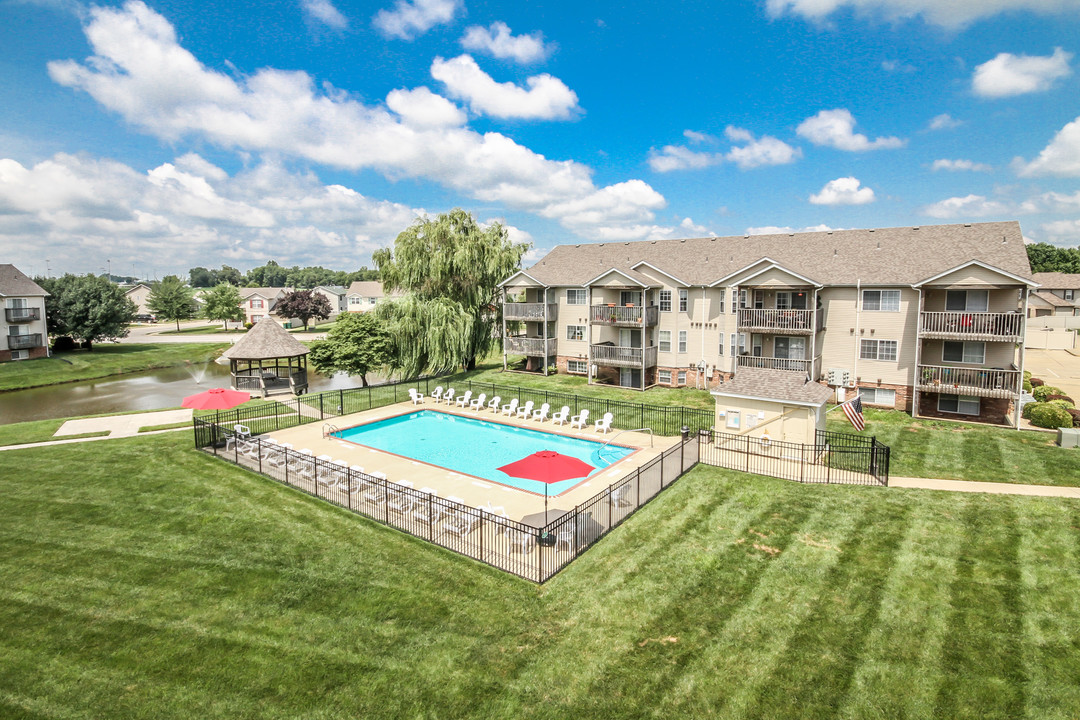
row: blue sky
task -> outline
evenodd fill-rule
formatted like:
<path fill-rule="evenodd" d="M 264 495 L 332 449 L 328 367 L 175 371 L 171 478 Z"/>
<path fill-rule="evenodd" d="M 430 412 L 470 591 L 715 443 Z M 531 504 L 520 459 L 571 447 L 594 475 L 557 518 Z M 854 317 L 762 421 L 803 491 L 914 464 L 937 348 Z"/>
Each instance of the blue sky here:
<path fill-rule="evenodd" d="M 360 266 L 418 215 L 461 206 L 533 243 L 533 258 L 556 244 L 802 230 L 1019 219 L 1028 239 L 1075 247 L 1080 239 L 1080 0 L 746 0 L 742 2 L 499 3 L 470 0 L 298 0 L 240 3 L 159 1 L 84 5 L 66 0 L 6 1 L 0 13 L 0 257 L 31 273 L 100 272 L 108 260 L 114 272 L 151 277 L 225 263 L 244 269 L 268 260 L 349 269 Z"/>

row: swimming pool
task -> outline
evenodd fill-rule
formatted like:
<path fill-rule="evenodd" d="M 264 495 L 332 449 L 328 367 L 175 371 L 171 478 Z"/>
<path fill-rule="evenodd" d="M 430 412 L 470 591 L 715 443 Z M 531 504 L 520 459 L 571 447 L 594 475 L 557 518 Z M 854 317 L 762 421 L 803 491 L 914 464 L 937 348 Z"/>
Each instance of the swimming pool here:
<path fill-rule="evenodd" d="M 332 434 L 337 438 L 538 494 L 545 494 L 545 483 L 509 476 L 496 469 L 541 450 L 551 450 L 578 458 L 596 468 L 588 477 L 594 476 L 615 462 L 634 452 L 634 448 L 571 437 L 474 418 L 427 410 L 421 410 L 379 421 L 340 430 Z M 584 478 L 575 478 L 547 485 L 547 495 L 555 496 L 582 482 Z"/>

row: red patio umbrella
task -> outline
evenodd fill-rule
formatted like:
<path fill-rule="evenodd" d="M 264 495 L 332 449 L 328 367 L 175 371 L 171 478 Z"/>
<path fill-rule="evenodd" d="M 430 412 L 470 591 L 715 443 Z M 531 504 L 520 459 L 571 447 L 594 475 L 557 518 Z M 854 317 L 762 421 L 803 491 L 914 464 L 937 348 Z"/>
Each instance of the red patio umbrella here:
<path fill-rule="evenodd" d="M 184 398 L 181 407 L 197 409 L 228 409 L 248 401 L 250 397 L 249 393 L 223 388 L 215 388 Z"/>
<path fill-rule="evenodd" d="M 584 478 L 596 468 L 575 457 L 561 454 L 555 451 L 543 450 L 532 454 L 522 459 L 497 468 L 510 476 L 538 481 L 544 483 L 545 491 L 545 526 L 547 523 L 548 485 L 572 478 Z"/>

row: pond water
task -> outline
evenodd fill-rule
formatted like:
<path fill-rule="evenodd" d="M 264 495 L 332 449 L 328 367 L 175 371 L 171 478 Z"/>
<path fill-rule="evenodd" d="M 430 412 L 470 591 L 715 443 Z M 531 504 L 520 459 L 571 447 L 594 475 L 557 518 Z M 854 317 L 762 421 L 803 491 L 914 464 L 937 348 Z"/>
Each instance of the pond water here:
<path fill-rule="evenodd" d="M 184 397 L 215 387 L 228 387 L 230 381 L 229 368 L 212 362 L 205 365 L 160 369 L 96 380 L 85 381 L 10 392 L 0 393 L 0 424 L 106 413 L 179 407 Z M 309 370 L 309 392 L 317 392 L 362 386 L 361 378 L 340 374 L 329 378 Z M 368 382 L 380 382 L 381 378 L 369 375 Z"/>

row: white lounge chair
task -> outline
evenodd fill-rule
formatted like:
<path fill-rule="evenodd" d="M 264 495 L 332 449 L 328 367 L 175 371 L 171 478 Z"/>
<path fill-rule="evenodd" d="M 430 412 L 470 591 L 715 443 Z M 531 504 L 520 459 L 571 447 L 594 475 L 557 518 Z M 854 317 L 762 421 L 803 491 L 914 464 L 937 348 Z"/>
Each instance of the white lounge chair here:
<path fill-rule="evenodd" d="M 398 488 L 391 485 L 388 495 L 387 503 L 390 509 L 403 515 L 408 513 L 412 510 L 415 500 L 412 493 L 407 493 L 402 490 L 401 487 L 412 489 L 413 486 L 411 482 L 403 480 L 397 483 Z"/>
<path fill-rule="evenodd" d="M 553 424 L 563 425 L 569 418 L 570 410 L 568 406 L 563 406 L 558 412 L 552 415 Z"/>
<path fill-rule="evenodd" d="M 501 410 L 503 415 L 512 416 L 516 412 L 518 404 L 518 400 L 516 398 L 511 400 L 510 404 L 503 405 Z"/>
<path fill-rule="evenodd" d="M 451 513 L 448 518 L 444 526 L 446 530 L 462 538 L 470 534 L 480 519 L 481 515 L 478 511 L 463 509 Z"/>
<path fill-rule="evenodd" d="M 437 403 L 441 401 L 443 392 L 443 388 L 441 385 L 436 387 L 436 388 L 431 394 L 432 399 L 434 399 Z"/>
<path fill-rule="evenodd" d="M 532 419 L 538 422 L 543 422 L 548 419 L 548 414 L 551 410 L 551 405 L 544 403 L 539 410 L 533 410 Z"/>
<path fill-rule="evenodd" d="M 448 406 L 452 404 L 454 400 L 454 388 L 451 387 L 447 389 L 446 393 L 443 396 L 443 400 Z"/>
<path fill-rule="evenodd" d="M 584 409 L 580 414 L 572 418 L 570 424 L 571 428 L 578 427 L 576 428 L 584 429 L 587 424 L 590 411 L 588 409 Z"/>
<path fill-rule="evenodd" d="M 535 547 L 536 537 L 534 533 L 515 529 L 510 529 L 507 534 L 509 540 L 512 548 L 518 551 L 523 555 L 527 554 Z"/>
<path fill-rule="evenodd" d="M 478 412 L 484 408 L 487 397 L 485 393 L 481 393 L 476 400 L 473 400 L 469 405 L 469 409 L 474 410 Z"/>
<path fill-rule="evenodd" d="M 630 507 L 634 504 L 631 499 L 631 493 L 632 485 L 628 482 L 611 491 L 610 500 L 613 507 Z"/>
<path fill-rule="evenodd" d="M 491 412 L 498 412 L 500 408 L 501 396 L 496 395 L 490 402 L 488 402 L 487 407 L 493 411 Z"/>
<path fill-rule="evenodd" d="M 606 433 L 610 432 L 613 419 L 613 414 L 609 412 L 604 414 L 603 418 L 594 423 L 594 428 L 596 432 L 601 432 Z"/>
<path fill-rule="evenodd" d="M 468 390 L 461 396 L 456 400 L 456 405 L 459 407 L 466 408 L 470 404 L 472 396 L 472 391 Z"/>
<path fill-rule="evenodd" d="M 424 395 L 420 393 L 416 390 L 410 387 L 408 391 L 413 404 L 416 405 L 424 402 Z"/>
<path fill-rule="evenodd" d="M 417 497 L 414 502 L 412 514 L 415 519 L 426 524 L 430 524 L 438 519 L 439 509 L 435 503 L 428 501 L 426 497 Z M 437 493 L 428 487 L 429 492 L 423 494 L 432 498 L 437 497 Z"/>
<path fill-rule="evenodd" d="M 517 418 L 526 419 L 531 416 L 533 410 L 534 402 L 530 400 L 525 403 L 525 405 L 517 409 L 516 416 Z"/>

